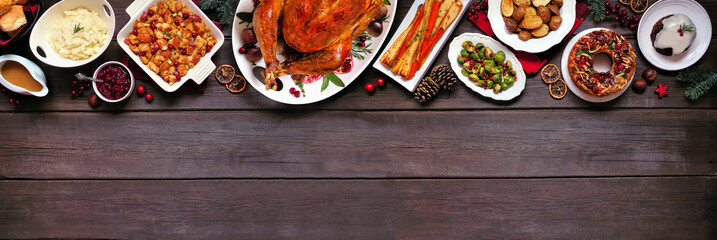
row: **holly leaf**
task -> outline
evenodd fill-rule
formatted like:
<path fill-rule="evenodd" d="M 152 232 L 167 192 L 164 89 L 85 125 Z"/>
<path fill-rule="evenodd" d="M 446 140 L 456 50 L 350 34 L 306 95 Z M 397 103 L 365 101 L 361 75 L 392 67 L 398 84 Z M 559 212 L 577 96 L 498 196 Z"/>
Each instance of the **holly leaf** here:
<path fill-rule="evenodd" d="M 242 21 L 248 23 L 252 23 L 253 17 L 253 13 L 251 12 L 238 12 L 236 15 L 236 17 L 240 19 Z"/>
<path fill-rule="evenodd" d="M 342 81 L 336 74 L 332 72 L 325 75 L 325 78 L 327 78 L 335 85 L 341 87 L 345 87 L 344 83 Z"/>
<path fill-rule="evenodd" d="M 391 5 L 391 4 L 389 0 L 384 0 L 384 5 Z"/>

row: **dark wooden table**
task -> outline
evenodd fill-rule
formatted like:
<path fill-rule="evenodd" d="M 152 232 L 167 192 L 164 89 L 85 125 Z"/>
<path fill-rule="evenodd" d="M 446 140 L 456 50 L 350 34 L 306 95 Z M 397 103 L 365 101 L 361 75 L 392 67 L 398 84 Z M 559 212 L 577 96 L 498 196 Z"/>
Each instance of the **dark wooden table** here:
<path fill-rule="evenodd" d="M 420 105 L 395 82 L 369 97 L 362 86 L 382 75 L 371 68 L 338 95 L 313 105 L 291 106 L 274 102 L 250 87 L 241 94 L 231 94 L 211 76 L 204 94 L 183 90 L 166 94 L 153 83 L 140 81 L 156 98 L 151 104 L 136 96 L 123 103 L 90 108 L 85 97 L 73 99 L 69 92 L 73 73 L 90 73 L 102 62 L 122 59 L 123 52 L 115 41 L 99 59 L 84 67 L 61 69 L 40 64 L 48 76 L 50 93 L 46 98 L 26 99 L 20 107 L 0 103 L 0 238 L 74 238 L 377 239 L 576 238 L 617 239 L 716 239 L 717 235 L 717 92 L 714 88 L 697 102 L 684 98 L 685 85 L 676 82 L 676 72 L 659 71 L 658 83 L 669 85 L 669 96 L 659 99 L 653 93 L 656 83 L 640 95 L 630 90 L 612 102 L 601 104 L 586 103 L 570 93 L 563 100 L 553 100 L 539 77 L 531 74 L 521 97 L 506 103 L 488 100 L 461 85 L 451 94 L 444 94 L 428 105 Z M 212 60 L 217 64 L 235 64 L 230 42 L 231 27 L 224 27 L 226 42 Z M 597 26 L 615 28 L 636 46 L 634 33 L 608 20 L 597 24 L 588 18 L 576 32 Z M 117 16 L 116 32 L 129 20 L 124 11 L 130 0 L 111 0 Z M 717 43 L 713 34 L 711 47 L 699 63 L 717 71 Z M 0 54 L 15 53 L 36 60 L 25 44 L 0 48 Z M 464 17 L 453 34 L 481 31 Z M 392 35 L 412 2 L 400 1 Z M 711 15 L 717 15 L 717 0 L 699 1 Z M 638 74 L 651 65 L 638 53 Z M 550 62 L 558 63 L 564 43 L 560 44 Z M 445 47 L 434 64 L 448 63 Z M 57 0 L 44 0 L 49 7 Z"/>

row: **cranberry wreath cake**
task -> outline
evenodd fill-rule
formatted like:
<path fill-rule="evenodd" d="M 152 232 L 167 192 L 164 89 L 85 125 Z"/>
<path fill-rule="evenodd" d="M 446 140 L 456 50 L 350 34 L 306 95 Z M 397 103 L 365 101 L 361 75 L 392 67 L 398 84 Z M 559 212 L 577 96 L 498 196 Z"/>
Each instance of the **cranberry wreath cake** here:
<path fill-rule="evenodd" d="M 599 96 L 605 96 L 619 91 L 625 87 L 634 74 L 636 56 L 631 45 L 622 35 L 610 30 L 597 30 L 587 34 L 579 39 L 572 49 L 569 56 L 568 63 L 568 70 L 573 82 L 583 91 L 592 95 Z M 612 66 L 608 72 L 599 72 L 594 69 L 593 64 L 594 56 L 600 53 L 606 53 L 612 58 Z"/>

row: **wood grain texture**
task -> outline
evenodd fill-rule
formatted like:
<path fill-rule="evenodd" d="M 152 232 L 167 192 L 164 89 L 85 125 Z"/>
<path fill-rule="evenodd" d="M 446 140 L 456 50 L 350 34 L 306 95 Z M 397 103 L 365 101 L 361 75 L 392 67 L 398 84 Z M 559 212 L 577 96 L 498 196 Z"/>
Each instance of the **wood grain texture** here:
<path fill-rule="evenodd" d="M 717 175 L 717 110 L 618 110 L 600 111 L 526 110 L 520 111 L 381 112 L 234 112 L 230 111 L 150 112 L 115 114 L 84 113 L 0 114 L 0 132 L 4 133 L 0 141 L 0 175 L 9 178 L 224 178 L 310 178 L 460 177 L 627 176 L 656 175 Z"/>
<path fill-rule="evenodd" d="M 427 105 L 422 105 L 412 98 L 411 94 L 390 79 L 387 87 L 368 97 L 363 87 L 367 82 L 373 82 L 379 77 L 387 77 L 370 67 L 354 82 L 339 93 L 328 99 L 318 103 L 301 106 L 286 105 L 272 101 L 250 86 L 241 94 L 231 94 L 211 76 L 206 80 L 208 84 L 206 92 L 202 94 L 180 90 L 174 93 L 166 93 L 150 80 L 137 82 L 146 86 L 154 96 L 154 102 L 148 105 L 143 99 L 136 97 L 119 104 L 105 104 L 96 110 L 89 107 L 85 97 L 74 99 L 70 96 L 72 76 L 79 71 L 89 75 L 101 64 L 107 61 L 120 61 L 125 54 L 114 41 L 105 53 L 99 58 L 86 66 L 69 69 L 59 69 L 40 63 L 48 77 L 50 92 L 46 98 L 24 98 L 24 104 L 19 107 L 8 104 L 0 104 L 0 111 L 9 112 L 22 111 L 124 111 L 147 110 L 205 110 L 216 109 L 227 110 L 278 109 L 289 110 L 304 109 L 338 110 L 355 109 L 378 110 L 433 109 L 481 109 L 598 108 L 717 108 L 717 88 L 712 89 L 698 101 L 688 101 L 684 96 L 686 85 L 675 82 L 676 72 L 659 71 L 658 83 L 670 85 L 668 98 L 658 99 L 652 91 L 656 88 L 656 83 L 649 87 L 645 93 L 639 94 L 629 90 L 621 97 L 611 102 L 602 104 L 594 104 L 583 101 L 571 93 L 563 100 L 557 101 L 549 96 L 547 88 L 538 75 L 528 75 L 526 87 L 521 96 L 510 102 L 497 102 L 481 96 L 465 87 L 462 83 L 458 83 L 457 90 L 451 94 L 442 94 L 434 101 Z M 228 64 L 237 66 L 229 38 L 212 59 L 217 65 Z M 607 22 L 597 24 L 587 19 L 576 32 L 597 26 L 614 28 L 627 35 L 634 47 L 638 48 L 633 35 L 613 23 Z M 698 63 L 717 70 L 717 47 L 713 43 L 704 58 Z M 129 19 L 124 17 L 124 7 L 127 1 L 113 1 L 113 5 L 117 16 L 117 29 L 121 28 Z M 35 60 L 26 44 L 10 48 L 0 48 L 0 54 L 12 52 Z M 481 32 L 465 17 L 452 35 L 457 36 L 464 32 Z M 399 17 L 390 34 L 395 34 L 400 19 L 406 14 L 411 1 L 400 1 L 397 13 Z M 566 43 L 561 43 L 551 50 L 555 55 L 549 62 L 558 64 Z M 444 47 L 433 65 L 450 62 L 447 56 L 448 49 Z M 638 51 L 637 74 L 641 73 L 649 64 Z M 717 1 L 700 1 L 708 10 L 717 11 Z M 0 102 L 7 102 L 7 97 L 0 95 Z"/>
<path fill-rule="evenodd" d="M 140 238 L 203 239 L 488 239 L 574 239 L 587 237 L 593 239 L 715 239 L 717 224 L 717 181 L 712 177 L 692 178 L 635 178 L 484 180 L 319 180 L 271 181 L 241 180 L 153 181 L 0 181 L 0 238 L 101 238 L 134 239 Z"/>

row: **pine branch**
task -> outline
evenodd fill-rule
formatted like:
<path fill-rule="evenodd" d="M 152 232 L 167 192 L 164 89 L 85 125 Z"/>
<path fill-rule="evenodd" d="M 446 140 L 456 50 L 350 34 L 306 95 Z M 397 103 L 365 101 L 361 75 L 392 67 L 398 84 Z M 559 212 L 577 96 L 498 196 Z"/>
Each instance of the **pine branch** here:
<path fill-rule="evenodd" d="M 217 12 L 217 15 L 219 19 L 219 23 L 224 24 L 231 24 L 233 20 L 236 3 L 236 0 L 201 0 L 199 5 L 200 9 L 205 11 L 210 10 Z"/>
<path fill-rule="evenodd" d="M 606 11 L 605 5 L 605 1 L 603 0 L 588 0 L 588 8 L 590 12 L 590 14 L 593 18 L 593 20 L 597 22 L 602 21 L 605 19 L 605 9 Z"/>
<path fill-rule="evenodd" d="M 682 71 L 677 75 L 677 80 L 681 82 L 688 83 L 690 84 L 685 92 L 686 97 L 691 100 L 697 100 L 704 94 L 712 87 L 717 84 L 717 74 L 710 72 L 709 69 L 703 66 L 695 66 Z"/>

